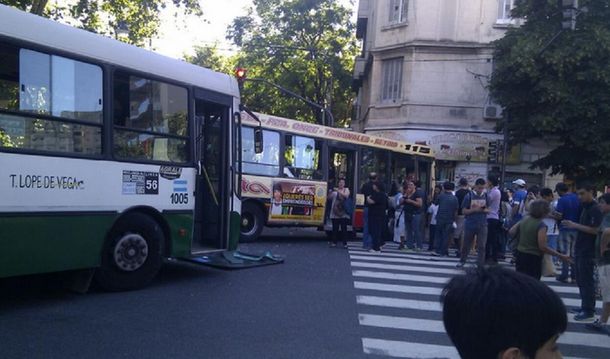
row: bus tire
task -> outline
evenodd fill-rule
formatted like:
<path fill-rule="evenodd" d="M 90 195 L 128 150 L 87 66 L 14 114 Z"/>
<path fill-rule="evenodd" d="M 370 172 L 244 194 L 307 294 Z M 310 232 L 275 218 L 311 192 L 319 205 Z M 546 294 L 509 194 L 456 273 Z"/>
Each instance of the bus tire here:
<path fill-rule="evenodd" d="M 147 215 L 137 212 L 126 214 L 118 220 L 110 231 L 102 248 L 101 265 L 96 271 L 95 280 L 103 289 L 110 291 L 120 291 L 136 289 L 147 285 L 154 279 L 162 264 L 161 248 L 164 239 L 163 230 L 157 222 Z"/>
<path fill-rule="evenodd" d="M 259 237 L 263 230 L 265 224 L 263 211 L 260 206 L 251 201 L 247 201 L 242 205 L 241 224 L 240 229 L 241 233 L 240 238 L 240 242 L 245 243 L 254 241 Z"/>

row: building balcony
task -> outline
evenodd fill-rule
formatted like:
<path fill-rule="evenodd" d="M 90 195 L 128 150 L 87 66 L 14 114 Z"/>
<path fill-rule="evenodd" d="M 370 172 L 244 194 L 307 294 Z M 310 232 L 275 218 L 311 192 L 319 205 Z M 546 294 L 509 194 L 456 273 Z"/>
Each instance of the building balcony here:
<path fill-rule="evenodd" d="M 365 75 L 367 59 L 361 57 L 357 57 L 355 60 L 353 76 L 354 80 L 361 80 Z"/>

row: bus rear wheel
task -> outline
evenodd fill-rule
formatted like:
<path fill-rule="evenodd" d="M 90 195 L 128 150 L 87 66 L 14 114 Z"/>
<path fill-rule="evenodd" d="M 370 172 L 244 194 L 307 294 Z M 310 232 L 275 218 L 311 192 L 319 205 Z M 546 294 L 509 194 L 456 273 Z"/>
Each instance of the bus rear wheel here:
<path fill-rule="evenodd" d="M 245 202 L 242 207 L 241 222 L 241 231 L 240 242 L 251 242 L 257 239 L 260 235 L 264 227 L 264 219 L 263 212 L 260 207 L 256 204 L 251 202 Z"/>
<path fill-rule="evenodd" d="M 163 232 L 158 223 L 150 217 L 141 213 L 129 213 L 118 220 L 110 231 L 102 249 L 101 265 L 96 271 L 95 280 L 103 289 L 111 291 L 120 291 L 140 288 L 150 283 L 158 272 L 162 264 L 161 245 L 164 239 Z"/>

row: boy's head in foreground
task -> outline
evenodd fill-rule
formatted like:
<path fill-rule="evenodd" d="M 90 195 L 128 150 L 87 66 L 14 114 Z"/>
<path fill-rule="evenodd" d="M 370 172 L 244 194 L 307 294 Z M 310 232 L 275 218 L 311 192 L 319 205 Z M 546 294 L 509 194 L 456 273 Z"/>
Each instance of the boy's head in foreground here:
<path fill-rule="evenodd" d="M 566 330 L 567 324 L 566 310 L 562 301 L 549 287 L 539 281 L 517 272 L 494 267 L 487 269 L 477 269 L 451 279 L 444 289 L 441 298 L 443 309 L 443 319 L 446 330 L 462 359 L 551 359 L 562 358 L 556 343 L 558 336 Z"/>

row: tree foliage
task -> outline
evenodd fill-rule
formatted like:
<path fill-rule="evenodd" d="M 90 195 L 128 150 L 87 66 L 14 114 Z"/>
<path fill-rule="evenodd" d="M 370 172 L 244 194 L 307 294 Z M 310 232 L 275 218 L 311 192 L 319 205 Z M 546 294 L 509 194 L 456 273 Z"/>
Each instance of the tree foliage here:
<path fill-rule="evenodd" d="M 511 114 L 508 125 L 511 141 L 519 143 L 541 138 L 555 148 L 547 155 L 534 162 L 535 167 L 552 170 L 553 174 L 561 173 L 574 178 L 586 178 L 597 181 L 610 181 L 610 61 L 610 0 L 591 0 L 579 2 L 588 9 L 577 17 L 577 30 L 563 32 L 551 42 L 560 29 L 562 15 L 557 0 L 522 0 L 513 11 L 513 17 L 527 19 L 522 27 L 509 29 L 505 37 L 495 42 L 495 68 L 491 82 L 492 95 Z"/>
<path fill-rule="evenodd" d="M 237 55 L 236 63 L 248 70 L 248 77 L 261 78 L 280 85 L 316 103 L 329 107 L 338 125 L 344 124 L 350 119 L 352 105 L 351 74 L 353 63 L 357 50 L 354 35 L 354 25 L 351 21 L 351 11 L 334 0 L 254 0 L 253 5 L 246 16 L 236 18 L 228 30 L 227 37 L 243 50 Z M 246 82 L 243 98 L 246 104 L 257 111 L 266 112 L 310 122 L 322 122 L 322 116 L 319 110 L 315 109 L 301 101 L 283 95 L 277 90 L 261 84 Z"/>
<path fill-rule="evenodd" d="M 116 36 L 116 29 L 121 26 L 125 26 L 128 30 L 128 36 L 120 39 L 126 42 L 137 45 L 143 45 L 145 41 L 157 35 L 160 23 L 160 13 L 166 8 L 168 4 L 172 3 L 187 14 L 203 15 L 198 0 L 76 0 L 68 2 L 54 3 L 47 0 L 0 0 L 2 4 L 13 6 L 22 10 L 61 21 L 65 21 L 75 26 L 94 32 L 109 35 Z"/>
<path fill-rule="evenodd" d="M 214 45 L 199 45 L 194 47 L 194 55 L 185 54 L 184 58 L 187 62 L 216 71 L 228 74 L 232 74 L 235 66 L 234 59 L 235 58 L 222 55 L 219 51 L 218 47 L 215 43 Z"/>

